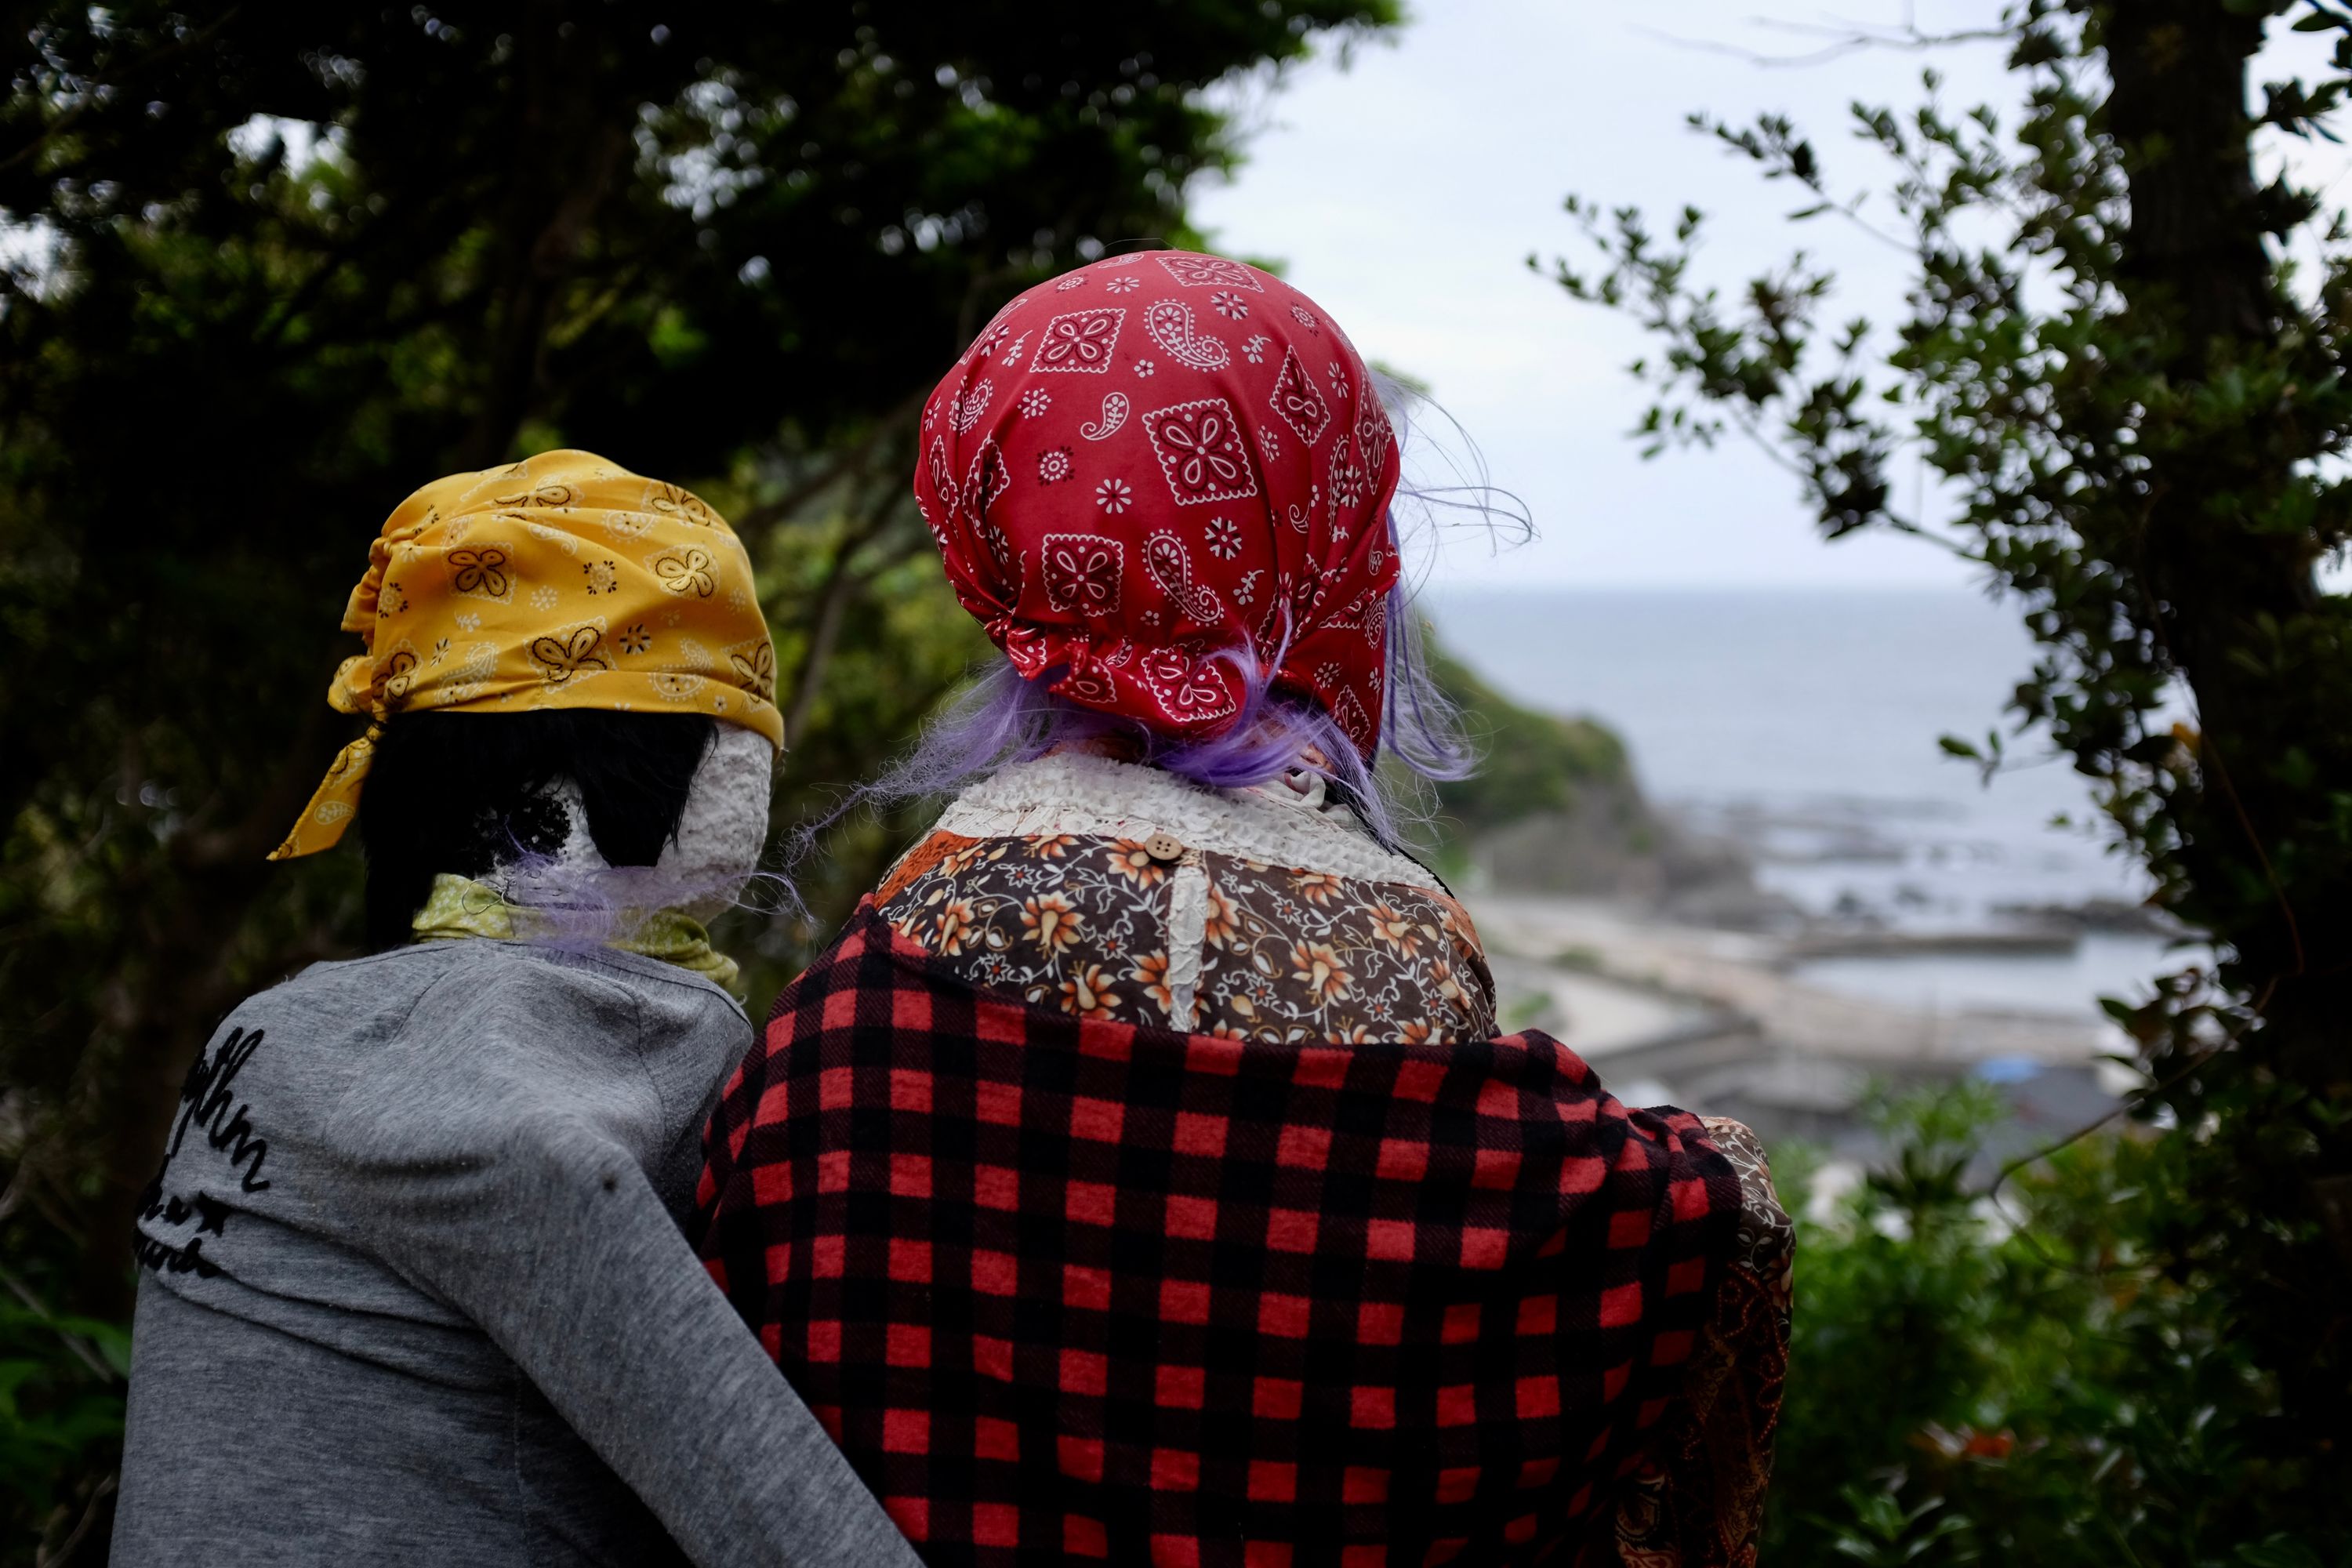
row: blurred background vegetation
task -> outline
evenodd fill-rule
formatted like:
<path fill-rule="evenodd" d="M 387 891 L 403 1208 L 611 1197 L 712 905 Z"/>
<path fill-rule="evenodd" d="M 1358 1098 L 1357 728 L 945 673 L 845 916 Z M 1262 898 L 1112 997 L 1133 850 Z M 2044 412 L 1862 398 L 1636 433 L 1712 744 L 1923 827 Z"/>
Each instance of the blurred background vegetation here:
<path fill-rule="evenodd" d="M 1724 286 L 1696 268 L 1707 216 L 1567 202 L 1591 248 L 1547 268 L 1573 300 L 1631 315 L 1654 347 L 1633 369 L 1653 395 L 1636 430 L 1651 451 L 1752 440 L 1801 482 L 1825 538 L 1897 531 L 1953 552 L 2020 613 L 2036 654 L 2008 703 L 2011 730 L 1943 742 L 1990 780 L 2043 745 L 2087 782 L 2109 842 L 2150 874 L 2150 901 L 2210 945 L 2139 997 L 2106 1000 L 2142 1082 L 2126 1107 L 2152 1142 L 2111 1146 L 2119 1181 L 2102 1202 L 2097 1151 L 2054 1166 L 2009 1244 L 1988 1252 L 1974 1194 L 1902 1168 L 1903 1201 L 1853 1223 L 1806 1267 L 1821 1286 L 1799 1312 L 1812 1355 L 1798 1354 L 1780 1540 L 1804 1542 L 1810 1518 L 1847 1521 L 1835 1549 L 1868 1562 L 2352 1562 L 2352 1067 L 2344 1002 L 2352 963 L 2352 605 L 2341 576 L 2352 527 L 2352 225 L 2338 199 L 2297 179 L 2281 140 L 2334 139 L 2352 79 L 2352 12 L 2330 0 L 2015 0 L 1973 37 L 2001 43 L 2017 106 L 1948 103 L 1931 67 L 1916 106 L 1853 103 L 1844 141 L 1889 175 L 1856 183 L 1832 144 L 1778 114 L 1736 124 L 1699 110 L 1690 127 L 1793 196 L 1792 223 L 1853 226 L 1901 256 L 1904 298 L 1891 323 L 1855 317 L 1833 274 L 1801 249 Z M 1894 1455 L 1970 1411 L 2015 1413 L 2033 1448 L 1963 1449 L 1945 1490 Z M 1892 28 L 1832 26 L 1828 47 L 1908 54 L 1954 42 L 1906 21 Z M 1832 1443 L 1807 1428 L 1807 1403 L 1894 1343 L 1906 1361 L 1852 1384 Z M 2267 43 L 2301 33 L 2318 46 L 2276 79 L 2254 79 Z M 1888 1469 L 1876 1486 L 1821 1456 L 1865 1450 Z"/>
<path fill-rule="evenodd" d="M 128 1348 L 129 1223 L 188 1061 L 215 1019 L 248 991 L 357 943 L 357 857 L 262 862 L 347 731 L 322 697 L 343 643 L 334 620 L 383 516 L 421 481 L 563 444 L 694 486 L 736 522 L 760 565 L 793 749 L 776 803 L 779 833 L 824 812 L 913 733 L 983 646 L 941 584 L 906 494 L 912 417 L 939 369 L 1009 294 L 1113 246 L 1189 243 L 1187 184 L 1242 151 L 1199 89 L 1392 29 L 1396 0 L 660 5 L 647 0 L 372 6 L 7 5 L 0 129 L 0 1563 L 102 1561 Z M 2347 1561 L 2343 1300 L 2324 1205 L 2344 1151 L 2339 1031 L 2321 1021 L 2341 986 L 2342 948 L 2287 975 L 2232 973 L 2133 1024 L 2173 1098 L 2148 1111 L 2199 1134 L 2097 1136 L 1987 1191 L 1969 1179 L 1985 1111 L 1966 1093 L 1888 1105 L 1889 1169 L 1813 1206 L 1802 1244 L 1798 1340 L 1767 1563 L 2169 1563 L 2299 1568 Z M 2168 790 L 2198 783 L 2193 761 L 2108 727 L 2084 755 L 2134 779 L 2147 853 L 2194 918 L 2271 963 L 2284 876 L 2315 940 L 2337 920 L 2352 806 L 2331 755 L 2277 758 L 2283 814 L 2221 860 L 2185 861 Z M 1675 313 L 1682 275 L 1643 274 L 1639 254 L 1610 300 L 1662 300 L 1678 369 L 1815 446 L 1832 531 L 1867 520 L 1876 447 L 1800 377 L 1785 300 L 1760 293 L 1754 323 Z M 1518 710 L 1451 664 L 1444 675 L 1489 733 L 1496 765 L 1444 798 L 1454 840 L 1599 802 L 1631 836 L 1650 830 L 1607 731 Z M 2017 591 L 2054 595 L 2062 632 L 2105 637 L 2089 704 L 2057 681 L 2061 716 L 2137 714 L 2167 657 L 2116 615 L 2096 540 L 2089 563 L 2015 555 Z M 738 913 L 719 933 L 764 999 L 877 873 L 910 824 L 855 818 L 804 873 L 805 919 Z M 2264 1004 L 2291 1008 L 2294 1071 L 2197 1077 L 2189 1069 L 2261 1031 Z M 2296 725 L 2340 687 L 2341 644 L 2272 614 L 2273 640 L 2299 650 Z M 2338 499 L 2260 519 L 2292 564 L 2340 537 Z M 2281 391 L 2191 409 L 2209 448 L 2276 419 Z M 2264 447 L 2269 474 L 2336 449 L 2342 389 L 2304 365 L 2327 402 L 2298 447 Z M 2095 91 L 2055 110 L 2121 173 Z M 2054 10 L 2076 59 L 2105 47 L 2088 5 Z M 1929 285 L 1978 288 L 1987 320 L 2016 301 L 1937 261 Z M 2266 635 L 2246 620 L 2211 632 L 2224 662 Z M 2254 481 L 2180 469 L 2192 502 Z M 2257 31 L 2293 6 L 2211 3 Z M 2144 373 L 2199 384 L 2209 367 L 2178 357 Z M 1780 1152 L 1793 1208 L 1805 1196 L 1801 1153 Z M 2333 302 L 2295 339 L 2333 343 Z"/>

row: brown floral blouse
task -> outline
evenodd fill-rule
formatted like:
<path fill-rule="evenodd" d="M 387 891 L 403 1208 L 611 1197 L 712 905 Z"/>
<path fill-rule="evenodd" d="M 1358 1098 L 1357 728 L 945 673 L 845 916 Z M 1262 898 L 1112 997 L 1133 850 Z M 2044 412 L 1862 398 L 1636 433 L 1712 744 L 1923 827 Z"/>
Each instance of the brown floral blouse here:
<path fill-rule="evenodd" d="M 1276 1041 L 1359 1042 L 1382 1038 L 1444 1043 L 1494 1033 L 1493 985 L 1471 920 L 1430 872 L 1376 842 L 1348 812 L 1325 804 L 1323 780 L 1303 773 L 1252 789 L 1205 790 L 1156 769 L 1088 754 L 1062 753 L 1012 766 L 967 791 L 887 877 L 875 900 L 885 919 L 976 984 L 1074 1014 L 1199 1032 Z"/>
<path fill-rule="evenodd" d="M 1291 1041 L 1359 1042 L 1380 1038 L 1445 1042 L 1493 1034 L 1493 985 L 1467 914 L 1444 893 L 1399 883 L 1361 880 L 1160 841 L 1055 835 L 980 838 L 937 831 L 901 861 L 877 894 L 878 909 L 902 933 L 959 966 L 974 983 L 1076 1014 L 1213 1034 Z M 1180 875 L 1191 871 L 1201 879 L 1198 977 L 1188 999 L 1171 975 Z"/>

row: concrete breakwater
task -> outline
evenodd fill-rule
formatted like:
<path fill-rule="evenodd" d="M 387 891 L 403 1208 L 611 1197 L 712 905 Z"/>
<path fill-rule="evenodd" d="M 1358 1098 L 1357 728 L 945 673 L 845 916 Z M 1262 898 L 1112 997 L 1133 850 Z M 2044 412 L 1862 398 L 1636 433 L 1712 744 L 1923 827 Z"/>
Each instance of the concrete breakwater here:
<path fill-rule="evenodd" d="M 2019 1136 L 2095 1118 L 2112 1108 L 2129 1078 L 2102 1058 L 2124 1047 L 2123 1037 L 2086 1007 L 2077 1015 L 1973 1007 L 1925 1008 L 1843 993 L 1810 981 L 1801 965 L 1828 952 L 1921 952 L 1936 945 L 1918 934 L 1731 931 L 1679 922 L 1615 900 L 1489 891 L 1470 900 L 1496 974 L 1506 1027 L 1544 1027 L 1587 1058 L 1619 1094 L 1741 1118 L 1769 1140 L 1797 1136 L 1858 1152 L 1866 1140 L 1859 1114 L 1874 1084 L 1899 1088 L 1971 1076 L 2010 1087 L 2026 1122 Z M 1967 933 L 1955 940 L 1961 950 L 2049 952 L 2063 935 Z"/>

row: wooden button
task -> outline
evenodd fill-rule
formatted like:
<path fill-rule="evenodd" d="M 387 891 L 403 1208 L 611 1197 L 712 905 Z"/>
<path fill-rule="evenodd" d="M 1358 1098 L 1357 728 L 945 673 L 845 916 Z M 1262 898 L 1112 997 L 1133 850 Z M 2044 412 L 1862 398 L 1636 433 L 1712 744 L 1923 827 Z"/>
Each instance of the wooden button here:
<path fill-rule="evenodd" d="M 1162 831 L 1153 834 L 1144 841 L 1143 848 L 1154 860 L 1171 861 L 1181 858 L 1185 847 L 1171 835 Z"/>

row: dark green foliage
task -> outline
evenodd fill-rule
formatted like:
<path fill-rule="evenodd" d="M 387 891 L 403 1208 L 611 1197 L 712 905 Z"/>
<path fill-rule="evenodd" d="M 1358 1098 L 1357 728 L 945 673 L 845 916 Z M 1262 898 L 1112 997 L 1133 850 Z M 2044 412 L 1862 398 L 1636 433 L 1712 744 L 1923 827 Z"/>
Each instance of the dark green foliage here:
<path fill-rule="evenodd" d="M 1621 790 L 1628 782 L 1628 763 L 1622 740 L 1596 722 L 1532 710 L 1511 701 L 1465 666 L 1441 650 L 1432 653 L 1432 670 L 1442 687 L 1462 708 L 1469 731 L 1478 743 L 1482 765 L 1473 777 L 1439 785 L 1436 790 L 1443 827 L 1451 839 L 1465 840 L 1534 815 L 1573 811 L 1583 790 L 1595 785 Z"/>
<path fill-rule="evenodd" d="M 2023 115 L 1945 109 L 1933 73 L 1916 111 L 1856 105 L 1854 136 L 1892 167 L 1891 189 L 1852 197 L 1801 130 L 1775 116 L 1747 129 L 1694 117 L 1727 152 L 1804 193 L 1800 220 L 1860 223 L 1910 254 L 1904 314 L 1888 331 L 1835 319 L 1833 279 L 1802 255 L 1727 295 L 1704 284 L 1694 265 L 1703 217 L 1686 209 L 1663 235 L 1636 210 L 1569 204 L 1600 252 L 1600 269 L 1555 268 L 1570 295 L 1629 312 L 1656 335 L 1660 352 L 1639 368 L 1659 395 L 1637 431 L 1652 450 L 1752 437 L 1800 477 L 1829 538 L 1870 527 L 1917 534 L 1957 551 L 2019 605 L 2040 654 L 2013 695 L 2014 734 L 1946 744 L 1997 774 L 2016 735 L 2039 734 L 2089 781 L 2118 848 L 2147 867 L 2162 906 L 2213 938 L 2215 958 L 2110 1009 L 2137 1043 L 2147 1082 L 2139 1114 L 2177 1124 L 2171 1202 L 2142 1231 L 2162 1268 L 2212 1293 L 2213 1354 L 2263 1369 L 2263 1405 L 2224 1404 L 2190 1438 L 2276 1481 L 2279 1515 L 2352 1518 L 2352 1057 L 2343 1019 L 2352 931 L 2352 601 L 2320 590 L 2314 569 L 2352 538 L 2352 228 L 2288 181 L 2257 185 L 2252 154 L 2263 135 L 2321 131 L 2352 67 L 2352 13 L 2303 0 L 2022 0 L 2003 14 Z M 2322 81 L 2278 86 L 2250 113 L 2246 71 L 2267 30 L 2290 25 L 2338 37 Z M 1899 504 L 1892 479 L 1918 465 L 1937 481 L 1916 514 Z M 2288 237 L 2319 258 L 2299 272 L 2280 258 Z"/>
<path fill-rule="evenodd" d="M 130 1365 L 129 1336 L 119 1324 L 53 1315 L 37 1305 L 37 1283 L 0 1270 L 0 1496 L 17 1539 L 8 1545 L 13 1558 L 46 1552 L 50 1561 L 65 1561 L 104 1523 L 112 1485 L 113 1454 L 120 1446 L 123 1407 L 121 1385 Z"/>
<path fill-rule="evenodd" d="M 322 696 L 348 641 L 334 624 L 382 520 L 411 489 L 445 473 L 567 444 L 697 487 L 738 522 L 761 565 L 793 745 L 781 820 L 871 772 L 961 672 L 977 640 L 940 585 L 907 493 L 912 416 L 922 393 L 990 311 L 1034 279 L 1121 244 L 1183 242 L 1185 182 L 1234 158 L 1231 131 L 1197 94 L 1219 76 L 1297 58 L 1318 31 L 1365 32 L 1395 20 L 1394 0 L 1267 0 L 1262 4 L 66 4 L 8 5 L 0 42 L 0 1255 L 36 1299 L 116 1318 L 127 1308 L 129 1216 L 194 1045 L 240 995 L 312 959 L 351 952 L 359 935 L 355 856 L 265 868 L 262 859 L 347 731 Z M 76 1514 L 106 1473 L 89 1399 L 113 1397 L 57 1335 L 10 1321 L 4 1356 L 33 1358 L 0 1425 L 0 1563 L 27 1558 L 56 1502 Z M 888 847 L 881 831 L 853 841 L 817 896 L 822 924 Z M 78 1435 L 20 1469 L 7 1444 L 66 1428 Z M 772 986 L 793 942 L 760 936 Z"/>
<path fill-rule="evenodd" d="M 2088 1139 L 2005 1184 L 1995 1205 L 1958 1179 L 1996 1110 L 1987 1095 L 1968 1089 L 1912 1096 L 1882 1107 L 1891 1166 L 1838 1200 L 1824 1222 L 1800 1224 L 1797 1327 L 1763 1563 L 1784 1568 L 1856 1563 L 2158 1568 L 2317 1568 L 2352 1559 L 2352 1531 L 2314 1483 L 2318 1456 L 2270 1456 L 2249 1439 L 2276 1409 L 2277 1390 L 2234 1333 L 2227 1296 L 2210 1274 L 2168 1272 L 2163 1233 L 2197 1163 L 2189 1139 L 2144 1133 Z M 1803 1184 L 1791 1150 L 1778 1160 L 1785 1201 L 1801 1202 Z"/>

